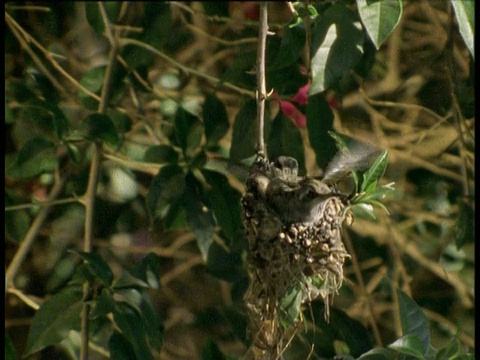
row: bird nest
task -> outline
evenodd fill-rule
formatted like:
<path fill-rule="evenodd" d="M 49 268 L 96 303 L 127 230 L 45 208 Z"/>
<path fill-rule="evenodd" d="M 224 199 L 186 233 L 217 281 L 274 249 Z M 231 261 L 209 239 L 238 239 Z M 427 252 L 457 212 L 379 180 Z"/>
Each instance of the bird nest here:
<path fill-rule="evenodd" d="M 243 221 L 250 251 L 249 259 L 250 285 L 244 297 L 249 317 L 248 335 L 252 340 L 252 345 L 246 358 L 257 359 L 275 359 L 279 358 L 293 336 L 300 320 L 300 308 L 302 304 L 310 302 L 320 296 L 324 299 L 326 321 L 329 315 L 329 301 L 342 285 L 344 260 L 349 257 L 341 238 L 341 228 L 344 221 L 351 222 L 353 218 L 348 208 L 347 196 L 339 193 L 334 185 L 309 177 L 298 176 L 298 163 L 294 158 L 280 156 L 274 164 L 263 157 L 258 157 L 251 169 L 246 185 L 246 192 L 242 199 Z"/>

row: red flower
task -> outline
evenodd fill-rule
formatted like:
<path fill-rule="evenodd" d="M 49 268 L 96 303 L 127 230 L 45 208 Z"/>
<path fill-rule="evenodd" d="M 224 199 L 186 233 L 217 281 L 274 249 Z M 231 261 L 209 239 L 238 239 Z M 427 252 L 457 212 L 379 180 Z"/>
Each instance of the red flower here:
<path fill-rule="evenodd" d="M 307 120 L 305 115 L 292 103 L 294 102 L 301 105 L 306 105 L 308 102 L 308 92 L 310 83 L 309 81 L 306 85 L 298 89 L 297 93 L 289 100 L 279 100 L 281 110 L 285 115 L 293 121 L 296 127 L 301 128 L 306 127 Z M 278 95 L 275 91 L 272 95 L 272 98 L 278 101 Z"/>

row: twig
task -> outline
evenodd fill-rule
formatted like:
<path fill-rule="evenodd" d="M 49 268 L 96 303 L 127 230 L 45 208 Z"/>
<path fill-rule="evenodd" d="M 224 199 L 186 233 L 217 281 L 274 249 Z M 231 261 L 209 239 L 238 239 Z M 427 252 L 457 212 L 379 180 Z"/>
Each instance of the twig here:
<path fill-rule="evenodd" d="M 93 240 L 93 221 L 94 217 L 95 201 L 100 169 L 102 152 L 102 143 L 97 141 L 94 145 L 88 183 L 86 194 L 84 195 L 86 213 L 85 216 L 85 225 L 84 252 L 91 252 Z M 106 31 L 106 34 L 111 44 L 109 59 L 102 88 L 101 97 L 98 108 L 98 113 L 103 113 L 106 111 L 109 97 L 114 66 L 115 66 L 118 49 L 116 38 L 111 31 L 110 24 L 103 2 L 98 3 Z M 81 339 L 80 360 L 88 360 L 89 326 L 89 320 L 90 306 L 87 300 L 90 289 L 90 285 L 88 281 L 83 284 L 84 299 L 81 317 Z"/>
<path fill-rule="evenodd" d="M 221 82 L 219 79 L 183 65 L 154 47 L 141 41 L 133 39 L 127 38 L 121 38 L 118 42 L 121 47 L 125 47 L 127 45 L 135 45 L 145 49 L 153 53 L 177 67 L 181 70 L 187 74 L 191 74 L 209 81 L 216 85 L 231 89 L 242 95 L 245 95 L 251 97 L 255 97 L 255 93 L 247 89 L 241 88 L 227 82 Z"/>
<path fill-rule="evenodd" d="M 257 147 L 256 149 L 257 155 L 265 156 L 264 129 L 264 119 L 265 103 L 267 96 L 266 89 L 265 66 L 266 39 L 268 31 L 268 8 L 266 2 L 260 2 L 260 13 L 259 34 L 257 52 L 256 68 L 257 82 L 257 90 L 256 94 L 257 104 L 257 130 L 256 134 L 257 138 Z"/>
<path fill-rule="evenodd" d="M 45 205 L 32 223 L 25 237 L 6 271 L 6 287 L 13 287 L 13 281 L 20 267 L 28 253 L 36 237 L 48 215 L 51 209 L 51 205 Z M 53 202 L 60 194 L 67 177 L 67 175 L 57 180 L 52 188 L 46 202 Z"/>
<path fill-rule="evenodd" d="M 31 202 L 33 203 L 14 205 L 5 207 L 5 211 L 16 211 L 30 208 L 40 206 L 38 207 L 66 204 L 80 201 L 79 198 L 68 198 L 64 199 L 51 201 Z"/>

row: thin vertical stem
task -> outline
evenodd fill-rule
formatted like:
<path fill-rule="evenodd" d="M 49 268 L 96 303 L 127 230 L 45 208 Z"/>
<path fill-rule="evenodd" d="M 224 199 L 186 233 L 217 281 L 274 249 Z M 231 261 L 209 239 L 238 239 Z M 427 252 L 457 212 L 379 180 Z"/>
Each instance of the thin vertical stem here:
<path fill-rule="evenodd" d="M 260 2 L 259 35 L 257 51 L 256 67 L 257 83 L 257 148 L 256 150 L 258 155 L 265 156 L 264 130 L 264 123 L 265 103 L 267 96 L 266 89 L 265 66 L 265 61 L 266 39 L 268 31 L 268 19 L 267 2 Z"/>
<path fill-rule="evenodd" d="M 93 229 L 95 201 L 101 163 L 102 147 L 102 143 L 97 141 L 94 144 L 90 169 L 88 185 L 84 201 L 86 212 L 85 225 L 84 248 L 84 252 L 91 252 L 93 240 Z M 117 36 L 112 34 L 111 25 L 105 10 L 103 3 L 99 2 L 99 7 L 104 23 L 106 31 L 106 35 L 110 42 L 111 46 L 108 65 L 106 71 L 102 89 L 101 98 L 98 109 L 98 113 L 103 113 L 107 110 L 107 106 L 111 88 L 111 82 L 118 51 Z M 83 304 L 81 316 L 81 339 L 80 360 L 88 360 L 89 328 L 89 320 L 90 306 L 88 302 L 90 295 L 90 286 L 89 282 L 85 282 L 83 286 Z"/>

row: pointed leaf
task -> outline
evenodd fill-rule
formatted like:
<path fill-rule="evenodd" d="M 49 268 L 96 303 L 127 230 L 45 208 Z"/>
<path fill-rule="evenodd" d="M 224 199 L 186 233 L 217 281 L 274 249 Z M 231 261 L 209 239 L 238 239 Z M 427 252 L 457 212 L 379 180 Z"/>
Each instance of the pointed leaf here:
<path fill-rule="evenodd" d="M 407 355 L 411 356 L 417 359 L 422 359 L 422 360 L 426 359 L 424 355 L 425 349 L 424 351 L 422 343 L 416 335 L 412 334 L 408 334 L 397 340 L 393 343 L 387 346 L 392 349 L 401 353 Z"/>
<path fill-rule="evenodd" d="M 255 100 L 246 100 L 237 115 L 233 127 L 232 139 L 230 153 L 230 159 L 233 161 L 241 160 L 249 157 L 255 154 L 256 148 L 256 104 Z"/>
<path fill-rule="evenodd" d="M 94 113 L 86 117 L 82 122 L 80 126 L 80 132 L 83 133 L 86 138 L 93 141 L 104 141 L 112 146 L 116 146 L 119 142 L 119 136 L 116 128 L 111 119 L 107 115 L 99 113 Z"/>
<path fill-rule="evenodd" d="M 190 113 L 181 107 L 179 107 L 176 114 L 175 119 L 175 133 L 178 143 L 182 149 L 185 157 L 190 157 L 200 144 L 202 135 L 203 129 L 200 122 L 196 116 Z"/>
<path fill-rule="evenodd" d="M 197 243 L 201 252 L 203 258 L 205 262 L 207 261 L 208 251 L 213 241 L 213 237 L 215 228 L 215 224 L 211 210 L 203 203 L 201 196 L 201 185 L 192 173 L 188 173 L 185 179 L 186 183 L 184 198 L 184 202 L 187 216 L 187 221 L 191 231 L 195 234 Z"/>
<path fill-rule="evenodd" d="M 14 178 L 23 179 L 34 177 L 46 172 L 50 172 L 55 170 L 57 166 L 56 151 L 55 145 L 51 142 L 43 138 L 37 137 L 27 141 L 19 152 L 14 162 L 6 169 L 6 175 Z"/>
<path fill-rule="evenodd" d="M 88 252 L 72 251 L 77 254 L 84 259 L 88 266 L 91 272 L 102 282 L 104 286 L 108 287 L 111 285 L 113 278 L 113 273 L 110 267 L 99 253 Z"/>
<path fill-rule="evenodd" d="M 149 253 L 139 262 L 132 268 L 127 272 L 134 277 L 141 280 L 148 285 L 151 289 L 159 289 L 160 287 L 159 270 L 160 272 L 161 258 L 154 253 Z"/>
<path fill-rule="evenodd" d="M 287 67 L 291 65 L 297 61 L 301 55 L 305 45 L 306 39 L 305 30 L 303 24 L 299 24 L 287 27 L 281 41 L 280 47 L 277 54 L 275 61 L 268 67 L 269 71 L 274 70 L 278 70 Z"/>
<path fill-rule="evenodd" d="M 104 288 L 101 293 L 99 297 L 95 301 L 92 307 L 89 317 L 90 319 L 94 319 L 102 317 L 114 312 L 115 310 L 115 301 L 110 290 L 106 288 Z"/>
<path fill-rule="evenodd" d="M 384 150 L 377 158 L 369 169 L 363 174 L 363 179 L 360 191 L 362 192 L 369 188 L 372 183 L 377 182 L 382 178 L 386 170 L 388 162 L 388 151 Z"/>
<path fill-rule="evenodd" d="M 216 97 L 214 93 L 210 93 L 205 96 L 205 101 L 203 105 L 203 109 L 202 113 L 205 126 L 205 133 L 207 141 L 207 146 L 212 146 L 216 145 L 221 138 L 226 134 L 229 128 L 229 124 L 228 115 L 225 107 L 222 101 Z"/>
<path fill-rule="evenodd" d="M 162 219 L 166 217 L 171 206 L 180 201 L 184 192 L 185 184 L 185 175 L 182 169 L 177 165 L 169 165 L 160 169 L 159 173 L 154 177 L 148 189 L 146 201 L 151 223 L 158 219 Z"/>
<path fill-rule="evenodd" d="M 166 145 L 155 145 L 149 147 L 146 152 L 143 160 L 146 162 L 161 164 L 169 163 L 173 164 L 178 162 L 178 154 L 172 146 Z"/>
<path fill-rule="evenodd" d="M 416 303 L 416 302 L 401 291 L 397 289 L 397 293 L 399 304 L 399 310 L 402 327 L 403 335 L 413 334 L 420 339 L 423 349 L 422 354 L 426 355 L 431 343 L 431 337 L 428 323 L 426 318 L 420 307 Z"/>
<path fill-rule="evenodd" d="M 68 287 L 61 292 L 51 297 L 42 304 L 35 314 L 29 332 L 24 355 L 26 357 L 47 347 L 58 343 L 65 339 L 71 330 L 80 331 L 80 315 L 83 304 L 82 300 L 83 294 L 81 287 Z"/>
<path fill-rule="evenodd" d="M 375 348 L 361 355 L 357 360 L 390 360 L 394 358 L 394 354 L 393 354 L 392 350 L 391 350 L 384 348 Z"/>
<path fill-rule="evenodd" d="M 207 197 L 209 200 L 213 210 L 216 219 L 223 232 L 228 238 L 233 245 L 235 243 L 243 237 L 243 226 L 241 220 L 241 207 L 240 203 L 241 195 L 236 189 L 232 187 L 224 175 L 214 171 L 203 169 L 202 173 L 211 188 L 207 193 Z"/>
<path fill-rule="evenodd" d="M 367 33 L 377 49 L 379 49 L 381 45 L 385 40 L 393 31 L 399 23 L 402 13 L 402 0 L 391 0 L 387 1 L 377 0 L 357 0 L 357 5 L 361 20 L 366 29 Z"/>
<path fill-rule="evenodd" d="M 306 111 L 308 135 L 310 143 L 315 153 L 318 166 L 324 170 L 327 165 L 329 160 L 332 159 L 336 151 L 335 148 L 335 143 L 331 136 L 329 136 L 328 131 L 333 129 L 333 125 L 334 115 L 328 104 L 321 95 L 310 96 Z"/>
<path fill-rule="evenodd" d="M 146 334 L 144 323 L 145 320 L 127 304 L 122 302 L 118 302 L 116 309 L 113 314 L 115 322 L 125 337 L 132 345 L 137 359 L 148 360 L 153 360 L 150 350 L 147 343 Z"/>
<path fill-rule="evenodd" d="M 136 359 L 135 351 L 132 345 L 123 334 L 115 330 L 111 336 L 108 342 L 108 346 L 110 353 L 110 360 L 129 360 Z"/>
<path fill-rule="evenodd" d="M 309 93 L 311 96 L 330 88 L 343 77 L 356 65 L 363 55 L 364 34 L 360 23 L 353 12 L 347 8 L 345 4 L 337 3 L 333 3 L 323 15 L 316 18 L 315 25 L 313 32 L 311 61 L 312 77 L 312 82 Z"/>
<path fill-rule="evenodd" d="M 162 346 L 163 342 L 164 325 L 162 319 L 158 315 L 155 309 L 155 306 L 149 296 L 145 295 L 144 294 L 140 307 L 144 321 L 146 333 L 149 339 L 149 344 L 158 351 L 160 351 Z"/>
<path fill-rule="evenodd" d="M 454 9 L 458 24 L 460 33 L 463 39 L 473 58 L 474 58 L 474 43 L 475 21 L 474 11 L 475 11 L 475 1 L 461 1 L 451 0 L 452 5 Z"/>

